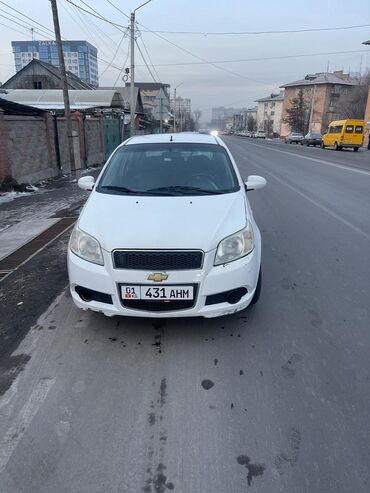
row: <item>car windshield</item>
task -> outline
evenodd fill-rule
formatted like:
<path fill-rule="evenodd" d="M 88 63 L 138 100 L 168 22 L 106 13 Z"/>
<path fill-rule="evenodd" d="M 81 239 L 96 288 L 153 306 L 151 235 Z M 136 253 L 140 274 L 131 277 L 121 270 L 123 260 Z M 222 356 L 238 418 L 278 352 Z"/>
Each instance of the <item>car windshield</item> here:
<path fill-rule="evenodd" d="M 310 136 L 312 138 L 321 138 L 321 134 L 319 133 L 311 133 Z"/>
<path fill-rule="evenodd" d="M 177 143 L 160 143 L 156 144 L 133 144 L 121 147 L 113 155 L 97 187 L 97 191 L 103 193 L 129 195 L 168 195 L 172 196 L 189 195 L 209 195 L 229 193 L 237 191 L 240 187 L 232 164 L 226 151 L 222 146 L 215 144 Z"/>

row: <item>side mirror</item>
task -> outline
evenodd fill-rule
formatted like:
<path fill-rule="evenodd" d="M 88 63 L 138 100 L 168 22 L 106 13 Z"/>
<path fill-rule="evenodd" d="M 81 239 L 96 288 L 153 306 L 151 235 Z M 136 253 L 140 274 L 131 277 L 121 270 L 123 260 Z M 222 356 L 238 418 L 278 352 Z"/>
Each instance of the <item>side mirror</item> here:
<path fill-rule="evenodd" d="M 86 177 L 81 177 L 78 181 L 78 186 L 83 190 L 85 190 L 92 191 L 95 183 L 94 177 L 92 176 L 84 176 Z"/>
<path fill-rule="evenodd" d="M 266 186 L 266 179 L 260 176 L 256 175 L 249 175 L 245 184 L 246 191 L 260 189 Z"/>

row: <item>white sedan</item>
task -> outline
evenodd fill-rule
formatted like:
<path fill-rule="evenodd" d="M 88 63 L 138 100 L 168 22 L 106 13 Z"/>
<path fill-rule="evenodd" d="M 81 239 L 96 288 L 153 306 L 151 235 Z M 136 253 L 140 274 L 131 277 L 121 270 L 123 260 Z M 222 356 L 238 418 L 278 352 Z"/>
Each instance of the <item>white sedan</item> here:
<path fill-rule="evenodd" d="M 217 136 L 181 133 L 143 136 L 128 139 L 113 152 L 95 183 L 93 177 L 85 176 L 78 183 L 81 189 L 92 190 L 71 235 L 68 251 L 68 265 L 71 295 L 78 308 L 101 312 L 108 316 L 118 315 L 141 317 L 177 317 L 194 316 L 213 317 L 231 314 L 244 309 L 258 300 L 261 288 L 261 237 L 247 197 L 247 191 L 263 187 L 266 183 L 264 178 L 251 175 L 244 184 L 231 154 L 223 141 Z"/>

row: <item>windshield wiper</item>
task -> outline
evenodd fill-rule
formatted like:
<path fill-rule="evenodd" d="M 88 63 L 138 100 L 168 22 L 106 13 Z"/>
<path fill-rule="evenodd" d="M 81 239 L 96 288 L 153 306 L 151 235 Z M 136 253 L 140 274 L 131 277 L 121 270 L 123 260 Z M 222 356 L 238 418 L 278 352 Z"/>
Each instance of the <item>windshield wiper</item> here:
<path fill-rule="evenodd" d="M 112 185 L 101 185 L 99 188 L 103 190 L 103 189 L 122 192 L 129 194 L 135 194 L 142 193 L 137 191 L 124 187 Z"/>
<path fill-rule="evenodd" d="M 224 193 L 224 191 L 220 191 L 203 189 L 198 187 L 178 186 L 168 186 L 166 187 L 160 187 L 147 190 L 147 192 L 152 193 L 156 193 L 160 194 L 167 195 L 167 192 L 174 192 L 173 195 L 177 193 L 181 193 L 185 195 L 190 194 L 196 192 L 196 193 L 207 194 L 219 194 Z"/>

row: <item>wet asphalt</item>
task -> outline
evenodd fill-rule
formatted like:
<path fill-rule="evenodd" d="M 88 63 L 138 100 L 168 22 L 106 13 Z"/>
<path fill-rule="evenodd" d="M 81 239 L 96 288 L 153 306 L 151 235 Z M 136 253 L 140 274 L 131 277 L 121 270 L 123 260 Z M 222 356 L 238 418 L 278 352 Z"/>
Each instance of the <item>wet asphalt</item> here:
<path fill-rule="evenodd" d="M 370 174 L 367 151 L 339 153 L 328 150 L 299 148 L 271 142 L 258 142 L 236 137 L 225 137 L 244 177 L 256 173 L 266 177 L 269 186 L 248 195 L 263 237 L 263 291 L 257 306 L 229 317 L 208 320 L 202 319 L 159 320 L 119 318 L 107 319 L 103 315 L 78 311 L 65 289 L 38 319 L 12 356 L 24 360 L 24 368 L 0 399 L 0 492 L 5 493 L 107 493 L 164 493 L 170 490 L 179 493 L 327 493 L 370 492 L 370 318 L 369 314 Z"/>

